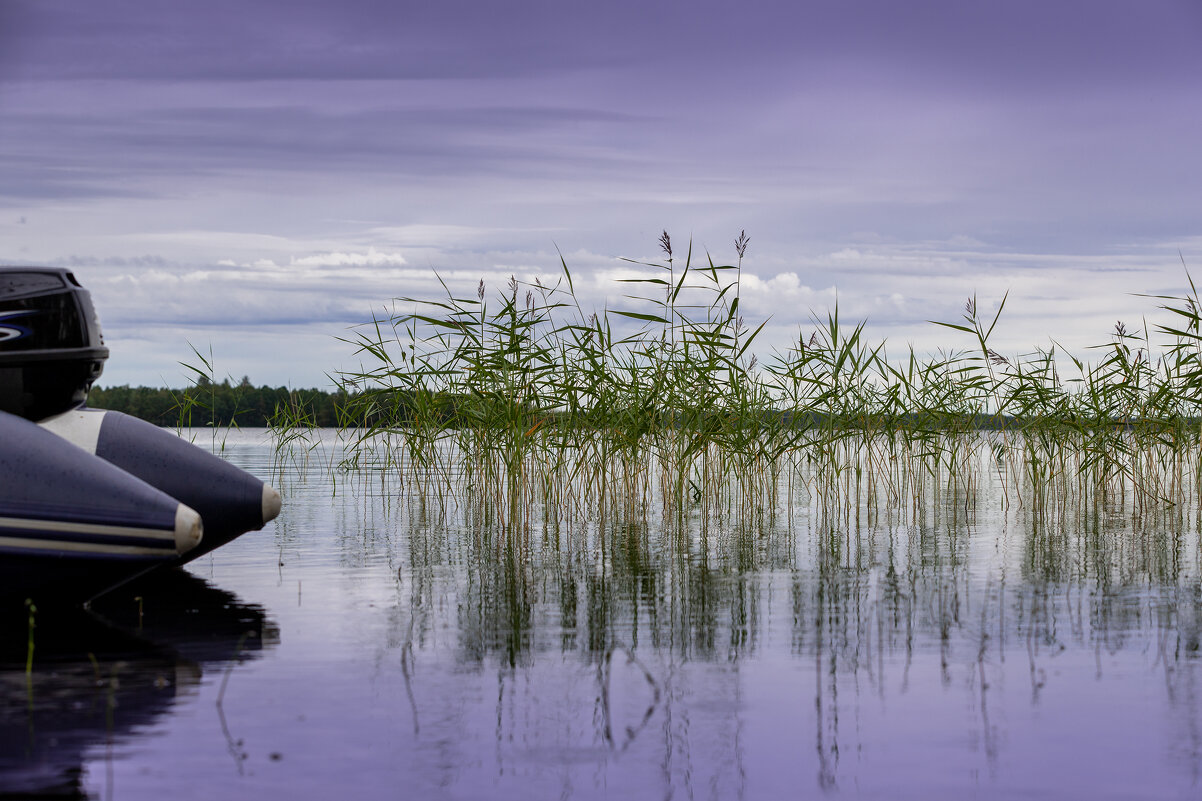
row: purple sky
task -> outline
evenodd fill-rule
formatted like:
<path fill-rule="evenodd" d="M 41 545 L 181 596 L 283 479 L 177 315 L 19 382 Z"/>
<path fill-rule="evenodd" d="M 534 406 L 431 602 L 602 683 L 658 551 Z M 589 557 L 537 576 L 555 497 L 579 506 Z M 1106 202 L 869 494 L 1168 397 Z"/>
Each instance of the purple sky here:
<path fill-rule="evenodd" d="M 0 0 L 0 263 L 70 264 L 93 291 L 113 352 L 103 383 L 182 384 L 189 343 L 215 352 L 218 371 L 274 384 L 325 385 L 324 373 L 353 363 L 336 337 L 396 295 L 435 294 L 434 270 L 463 287 L 555 273 L 561 247 L 589 303 L 620 303 L 617 257 L 652 258 L 662 228 L 727 262 L 740 228 L 752 236 L 743 304 L 749 318 L 773 317 L 764 345 L 780 344 L 833 302 L 897 351 L 959 345 L 923 320 L 954 319 L 971 293 L 987 308 L 1011 291 L 997 346 L 1012 353 L 1055 340 L 1073 348 L 1104 341 L 1117 318 L 1138 329 L 1156 305 L 1132 293 L 1178 292 L 1185 283 L 1178 252 L 1202 274 L 1202 3 L 1192 0 L 1029 2 L 784 2 L 746 3 L 398 2 L 394 0 L 169 3 Z"/>

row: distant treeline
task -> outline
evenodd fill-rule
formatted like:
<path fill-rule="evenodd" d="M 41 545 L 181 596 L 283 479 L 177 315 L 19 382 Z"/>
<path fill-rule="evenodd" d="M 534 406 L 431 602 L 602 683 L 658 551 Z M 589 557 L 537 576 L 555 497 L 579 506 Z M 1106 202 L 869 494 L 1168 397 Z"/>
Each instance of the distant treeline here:
<path fill-rule="evenodd" d="M 206 427 L 210 426 L 384 428 L 422 424 L 446 428 L 478 428 L 484 421 L 505 419 L 524 430 L 549 424 L 597 426 L 589 420 L 574 420 L 567 411 L 517 407 L 499 398 L 438 393 L 423 394 L 420 401 L 403 391 L 375 389 L 365 393 L 262 386 L 254 387 L 246 376 L 238 383 L 201 381 L 186 389 L 120 386 L 92 388 L 87 401 L 91 407 L 122 412 L 164 427 Z M 604 416 L 608 421 L 639 418 L 645 426 L 713 431 L 724 427 L 778 429 L 898 429 L 933 432 L 1011 429 L 1023 429 L 1037 422 L 1084 430 L 1105 427 L 1159 429 L 1169 425 L 1167 421 L 1140 419 L 1084 419 L 1071 416 L 1055 420 L 1035 420 L 1005 415 L 938 413 L 925 414 L 833 416 L 808 410 L 768 409 L 747 411 L 738 421 L 721 412 L 706 412 L 688 418 L 678 411 L 646 409 L 607 409 Z M 1202 419 L 1186 418 L 1176 421 L 1197 427 Z"/>
<path fill-rule="evenodd" d="M 126 413 L 160 426 L 215 426 L 266 427 L 274 421 L 303 420 L 310 425 L 331 427 L 346 423 L 340 417 L 340 410 L 345 408 L 347 395 L 341 392 L 329 392 L 317 389 L 291 389 L 283 387 L 253 386 L 247 377 L 234 385 L 228 380 L 216 383 L 202 379 L 197 385 L 184 389 L 121 386 L 111 387 L 93 387 L 88 398 L 88 406 Z"/>
<path fill-rule="evenodd" d="M 510 405 L 495 398 L 434 393 L 415 404 L 413 397 L 401 391 L 374 390 L 367 393 L 261 386 L 255 388 L 245 376 L 240 383 L 201 381 L 186 389 L 118 386 L 92 388 L 87 402 L 91 407 L 122 412 L 165 427 L 237 426 L 242 427 L 339 427 L 343 428 L 407 426 L 416 420 L 446 428 L 473 428 L 494 417 L 502 406 L 503 416 L 516 412 Z M 913 431 L 953 431 L 1022 429 L 1037 421 L 1005 415 L 907 414 L 898 416 L 866 415 L 833 416 L 806 410 L 765 410 L 749 413 L 739 421 L 741 426 L 792 429 L 838 428 L 847 429 L 900 427 Z M 700 418 L 686 420 L 674 411 L 608 409 L 608 419 L 640 417 L 654 426 L 703 429 L 727 427 L 733 422 L 721 413 L 703 413 Z M 1122 427 L 1159 428 L 1165 421 L 1064 418 L 1053 422 L 1071 428 Z M 563 424 L 571 417 L 564 412 L 524 408 L 517 411 L 517 424 L 524 428 L 556 422 Z M 1190 417 L 1183 422 L 1197 426 L 1202 421 Z"/>
<path fill-rule="evenodd" d="M 449 427 L 470 424 L 481 416 L 480 406 L 499 402 L 489 398 L 477 398 L 441 393 L 423 395 L 421 403 L 415 403 L 410 395 L 401 391 L 374 389 L 367 393 L 261 386 L 256 388 L 246 376 L 237 385 L 225 380 L 219 383 L 201 377 L 196 385 L 183 389 L 120 386 L 91 388 L 87 402 L 90 407 L 122 412 L 164 427 L 198 427 L 219 426 L 292 428 L 296 427 L 383 428 L 409 425 L 415 418 Z"/>

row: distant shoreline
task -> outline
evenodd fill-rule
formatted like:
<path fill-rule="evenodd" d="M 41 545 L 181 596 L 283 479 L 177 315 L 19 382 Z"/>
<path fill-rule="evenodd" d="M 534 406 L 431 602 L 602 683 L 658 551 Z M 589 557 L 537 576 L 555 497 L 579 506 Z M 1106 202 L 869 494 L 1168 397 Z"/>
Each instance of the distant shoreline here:
<path fill-rule="evenodd" d="M 239 384 L 204 382 L 184 389 L 138 386 L 93 387 L 88 396 L 88 406 L 126 413 L 160 426 L 179 427 L 237 426 L 254 428 L 270 426 L 272 420 L 283 409 L 302 409 L 315 427 L 338 427 L 340 420 L 338 410 L 346 397 L 346 393 L 309 389 L 290 389 L 285 387 L 253 386 L 245 377 Z"/>

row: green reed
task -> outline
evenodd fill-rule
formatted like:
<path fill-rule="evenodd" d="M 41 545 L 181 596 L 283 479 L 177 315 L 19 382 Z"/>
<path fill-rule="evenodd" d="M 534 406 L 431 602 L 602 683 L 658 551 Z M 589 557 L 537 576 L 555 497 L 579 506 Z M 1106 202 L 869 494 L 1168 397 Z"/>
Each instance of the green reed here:
<path fill-rule="evenodd" d="M 1004 501 L 1050 517 L 1071 508 L 1118 506 L 1133 515 L 1177 513 L 1197 506 L 1202 460 L 1199 438 L 1202 397 L 1202 319 L 1196 288 L 1183 297 L 1158 297 L 1173 324 L 1136 333 L 1119 322 L 1093 363 L 1058 353 L 1055 346 L 1016 356 L 999 354 L 990 343 L 1007 302 L 985 317 L 970 298 L 959 321 L 935 323 L 966 339 L 964 350 L 926 357 L 909 350 L 899 359 L 865 336 L 863 322 L 848 326 L 836 308 L 799 329 L 794 343 L 765 357 L 755 347 L 766 322 L 747 325 L 740 313 L 742 263 L 750 240 L 740 234 L 734 264 L 717 264 L 710 255 L 677 254 L 666 231 L 660 239 L 663 260 L 635 263 L 644 274 L 620 281 L 623 308 L 583 309 L 565 259 L 555 283 L 510 281 L 491 292 L 482 280 L 472 296 L 460 297 L 444 284 L 444 298 L 398 298 L 391 313 L 356 329 L 348 338 L 366 365 L 342 376 L 352 440 L 350 465 L 395 468 L 416 492 L 439 503 L 465 502 L 480 519 L 523 528 L 539 508 L 544 515 L 598 517 L 657 514 L 675 520 L 724 512 L 739 517 L 771 515 L 783 494 L 808 493 L 824 514 L 916 509 L 934 493 L 975 498 L 984 468 L 1001 477 Z"/>

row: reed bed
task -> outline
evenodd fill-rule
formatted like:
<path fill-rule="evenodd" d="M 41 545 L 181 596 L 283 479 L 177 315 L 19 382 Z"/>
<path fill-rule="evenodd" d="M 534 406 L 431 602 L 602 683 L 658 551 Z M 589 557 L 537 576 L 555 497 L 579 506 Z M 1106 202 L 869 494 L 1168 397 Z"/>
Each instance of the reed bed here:
<path fill-rule="evenodd" d="M 665 231 L 658 262 L 635 262 L 643 275 L 621 281 L 622 308 L 584 309 L 565 259 L 555 283 L 510 281 L 490 290 L 482 280 L 472 297 L 412 298 L 395 300 L 392 313 L 359 327 L 346 338 L 366 364 L 341 376 L 350 453 L 345 467 L 392 470 L 413 491 L 434 504 L 464 503 L 474 517 L 520 532 L 536 520 L 631 518 L 760 520 L 803 496 L 832 523 L 858 515 L 911 515 L 933 498 L 959 498 L 970 511 L 988 471 L 1000 478 L 1001 502 L 1049 522 L 1068 514 L 1125 514 L 1136 520 L 1197 516 L 1202 478 L 1202 315 L 1192 278 L 1184 296 L 1155 298 L 1171 323 L 1136 332 L 1118 323 L 1091 363 L 1046 347 L 1008 357 L 989 344 L 1007 301 L 990 318 L 969 298 L 960 320 L 934 323 L 965 339 L 964 350 L 923 356 L 910 349 L 898 357 L 840 318 L 838 307 L 800 327 L 792 346 L 765 355 L 755 347 L 766 322 L 746 324 L 740 309 L 742 267 L 749 239 L 739 235 L 733 264 L 676 252 Z M 275 427 L 283 443 L 297 436 L 286 415 Z"/>

